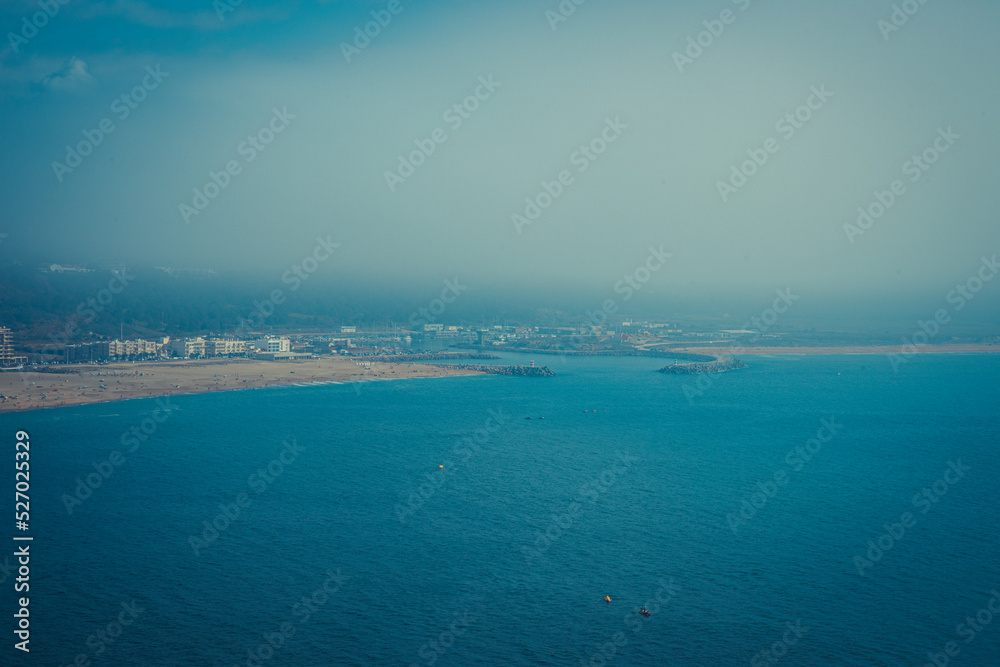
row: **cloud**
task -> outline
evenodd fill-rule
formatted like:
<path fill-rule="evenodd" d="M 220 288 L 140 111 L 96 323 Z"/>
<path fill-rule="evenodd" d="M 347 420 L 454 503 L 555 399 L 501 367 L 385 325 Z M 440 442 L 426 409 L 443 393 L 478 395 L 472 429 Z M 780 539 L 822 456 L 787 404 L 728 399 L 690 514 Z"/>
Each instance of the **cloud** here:
<path fill-rule="evenodd" d="M 49 89 L 57 91 L 76 92 L 91 85 L 95 80 L 90 73 L 86 62 L 74 55 L 63 68 L 43 78 L 41 84 Z"/>

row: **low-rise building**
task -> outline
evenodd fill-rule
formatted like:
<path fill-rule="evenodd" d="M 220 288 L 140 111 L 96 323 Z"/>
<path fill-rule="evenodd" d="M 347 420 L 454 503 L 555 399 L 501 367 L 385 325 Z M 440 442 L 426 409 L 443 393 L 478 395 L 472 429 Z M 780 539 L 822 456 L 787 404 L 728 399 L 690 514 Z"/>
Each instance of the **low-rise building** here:
<path fill-rule="evenodd" d="M 313 353 L 301 353 L 288 351 L 274 352 L 262 352 L 257 352 L 253 355 L 255 359 L 272 361 L 291 360 L 311 358 Z"/>
<path fill-rule="evenodd" d="M 283 353 L 290 352 L 291 348 L 291 344 L 289 338 L 268 338 L 266 341 L 266 347 L 262 347 L 262 351 L 265 351 L 269 353 Z"/>
<path fill-rule="evenodd" d="M 146 358 L 160 354 L 164 344 L 159 341 L 151 341 L 142 339 L 128 340 L 116 340 L 100 341 L 88 343 L 67 345 L 64 349 L 64 359 L 66 363 L 75 363 L 126 358 Z"/>
<path fill-rule="evenodd" d="M 200 337 L 195 338 L 175 339 L 170 341 L 170 350 L 175 356 L 179 356 L 183 358 L 204 357 L 206 350 L 206 344 L 204 338 Z"/>
<path fill-rule="evenodd" d="M 229 339 L 209 339 L 205 341 L 205 356 L 209 357 L 246 355 L 248 349 L 248 342 L 243 340 Z"/>

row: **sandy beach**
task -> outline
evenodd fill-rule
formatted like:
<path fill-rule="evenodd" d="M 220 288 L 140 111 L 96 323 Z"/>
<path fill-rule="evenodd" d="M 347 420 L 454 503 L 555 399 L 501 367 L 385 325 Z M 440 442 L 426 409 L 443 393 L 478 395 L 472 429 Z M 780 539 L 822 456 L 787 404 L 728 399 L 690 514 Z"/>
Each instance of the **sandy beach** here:
<path fill-rule="evenodd" d="M 0 413 L 114 401 L 136 398 L 237 390 L 267 386 L 333 382 L 356 382 L 395 379 L 440 377 L 481 374 L 474 371 L 411 363 L 388 363 L 376 362 L 361 367 L 353 358 L 326 358 L 276 362 L 248 359 L 221 359 L 47 366 L 45 372 L 0 372 Z"/>
<path fill-rule="evenodd" d="M 800 346 L 792 347 L 757 347 L 723 346 L 678 348 L 677 351 L 693 353 L 723 355 L 784 355 L 795 354 L 828 355 L 832 354 L 867 355 L 912 354 L 912 349 L 902 350 L 900 344 L 890 346 L 865 346 L 819 347 Z M 1000 353 L 1000 346 L 984 344 L 954 344 L 950 345 L 916 345 L 916 354 L 979 354 Z"/>

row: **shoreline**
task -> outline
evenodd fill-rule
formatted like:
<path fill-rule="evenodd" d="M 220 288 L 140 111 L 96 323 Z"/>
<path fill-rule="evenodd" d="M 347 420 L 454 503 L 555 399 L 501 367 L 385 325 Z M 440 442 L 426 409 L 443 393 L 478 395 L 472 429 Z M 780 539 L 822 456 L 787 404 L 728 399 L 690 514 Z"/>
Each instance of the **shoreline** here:
<path fill-rule="evenodd" d="M 730 357 L 746 355 L 802 355 L 806 354 L 829 355 L 838 355 L 913 354 L 910 350 L 904 351 L 902 344 L 888 345 L 799 346 L 742 347 L 738 346 L 692 346 L 665 348 L 659 346 L 632 350 L 612 350 L 586 351 L 512 348 L 508 349 L 494 348 L 497 353 L 540 354 L 580 357 L 620 357 L 681 358 L 686 355 L 702 355 L 716 357 Z M 1000 354 L 1000 345 L 976 343 L 937 344 L 916 345 L 916 354 Z"/>
<path fill-rule="evenodd" d="M 378 360 L 374 358 L 329 357 L 314 359 L 276 362 L 250 359 L 210 359 L 46 366 L 40 371 L 0 372 L 0 414 L 151 398 L 278 387 L 297 387 L 393 380 L 484 375 L 482 371 L 465 368 L 463 364 L 436 364 Z M 534 350 L 529 352 L 572 356 L 671 357 L 671 350 L 680 358 L 686 355 L 710 355 L 714 357 L 833 355 L 881 355 L 904 354 L 900 346 L 778 347 L 693 347 L 657 350 L 655 354 L 587 353 Z M 980 344 L 918 345 L 917 354 L 1000 354 L 1000 346 Z M 525 353 L 521 350 L 507 350 L 512 353 Z"/>
<path fill-rule="evenodd" d="M 824 355 L 911 355 L 911 350 L 904 351 L 902 345 L 867 346 L 809 347 L 805 346 L 791 347 L 748 347 L 744 348 L 724 347 L 696 347 L 684 348 L 684 352 L 713 354 L 724 356 L 760 355 L 807 355 L 811 354 Z M 916 345 L 916 354 L 1000 354 L 1000 346 L 984 344 L 949 344 L 944 345 Z"/>

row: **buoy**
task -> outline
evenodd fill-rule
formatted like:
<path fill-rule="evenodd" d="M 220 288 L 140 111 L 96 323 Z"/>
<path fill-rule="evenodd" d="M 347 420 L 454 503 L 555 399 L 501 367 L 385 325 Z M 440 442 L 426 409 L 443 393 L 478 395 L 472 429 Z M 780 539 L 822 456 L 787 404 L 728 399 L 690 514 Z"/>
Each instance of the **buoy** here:
<path fill-rule="evenodd" d="M 443 465 L 439 465 L 439 469 L 443 469 Z"/>

